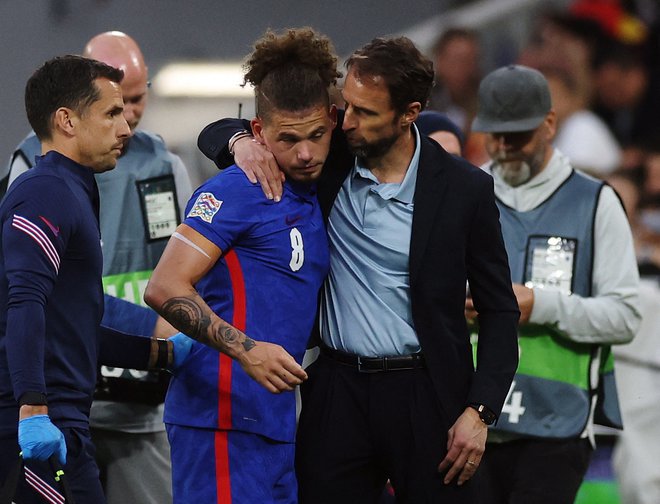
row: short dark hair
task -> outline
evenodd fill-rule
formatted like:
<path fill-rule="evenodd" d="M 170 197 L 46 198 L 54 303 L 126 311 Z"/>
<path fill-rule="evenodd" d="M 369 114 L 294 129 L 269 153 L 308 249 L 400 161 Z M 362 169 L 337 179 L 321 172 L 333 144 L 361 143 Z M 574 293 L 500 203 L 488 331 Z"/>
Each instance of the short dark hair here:
<path fill-rule="evenodd" d="M 123 71 L 95 60 L 73 55 L 67 55 L 54 58 L 46 62 L 34 72 L 27 82 L 25 89 L 25 106 L 29 123 L 37 136 L 41 140 L 50 140 L 52 136 L 52 116 L 58 108 L 65 107 L 83 113 L 89 106 L 100 98 L 100 92 L 94 81 L 99 78 L 105 78 L 119 84 L 123 78 Z"/>
<path fill-rule="evenodd" d="M 291 111 L 300 111 L 321 103 L 329 105 L 329 86 L 334 85 L 341 74 L 337 70 L 337 58 L 330 40 L 326 37 L 317 33 L 310 28 L 289 29 L 279 35 L 269 30 L 264 36 L 255 43 L 255 49 L 244 66 L 245 71 L 244 82 L 255 86 L 257 115 L 267 121 L 271 110 L 276 109 Z"/>
<path fill-rule="evenodd" d="M 395 38 L 376 38 L 352 54 L 345 63 L 347 69 L 354 72 L 358 75 L 382 76 L 388 89 L 393 108 L 398 112 L 403 113 L 411 102 L 420 102 L 422 109 L 426 107 L 434 80 L 433 63 L 418 50 L 411 40 L 405 37 Z"/>

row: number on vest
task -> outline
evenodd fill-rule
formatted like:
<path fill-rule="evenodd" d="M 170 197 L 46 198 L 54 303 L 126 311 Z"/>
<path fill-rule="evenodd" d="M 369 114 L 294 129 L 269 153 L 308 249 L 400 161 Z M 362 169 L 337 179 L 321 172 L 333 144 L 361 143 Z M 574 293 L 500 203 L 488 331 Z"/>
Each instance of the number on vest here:
<path fill-rule="evenodd" d="M 290 232 L 290 240 L 292 249 L 292 253 L 291 258 L 289 265 L 291 270 L 295 272 L 299 270 L 302 266 L 304 262 L 304 254 L 303 241 L 302 236 L 298 229 L 294 227 Z"/>
<path fill-rule="evenodd" d="M 519 423 L 520 418 L 525 412 L 526 408 L 522 404 L 523 391 L 515 391 L 516 382 L 513 381 L 506 398 L 505 403 L 502 409 L 502 413 L 509 415 L 509 423 L 515 424 Z"/>

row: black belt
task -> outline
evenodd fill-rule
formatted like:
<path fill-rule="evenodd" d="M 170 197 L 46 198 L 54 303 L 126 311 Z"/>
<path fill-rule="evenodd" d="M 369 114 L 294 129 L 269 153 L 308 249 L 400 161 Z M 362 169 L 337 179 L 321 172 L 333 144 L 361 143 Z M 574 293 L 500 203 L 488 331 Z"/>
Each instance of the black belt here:
<path fill-rule="evenodd" d="M 421 353 L 405 356 L 365 357 L 347 353 L 321 345 L 320 348 L 320 353 L 325 356 L 342 364 L 356 368 L 358 372 L 377 372 L 403 370 L 421 369 L 426 367 L 424 357 Z"/>

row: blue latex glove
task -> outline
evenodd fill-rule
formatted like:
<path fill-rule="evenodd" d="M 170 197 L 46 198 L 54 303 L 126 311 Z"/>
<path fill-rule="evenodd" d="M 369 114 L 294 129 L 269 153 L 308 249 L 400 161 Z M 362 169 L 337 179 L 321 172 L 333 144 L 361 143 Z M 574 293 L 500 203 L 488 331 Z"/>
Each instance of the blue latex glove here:
<path fill-rule="evenodd" d="M 181 367 L 191 351 L 194 340 L 180 332 L 167 339 L 173 343 L 173 363 L 169 370 L 174 373 Z"/>
<path fill-rule="evenodd" d="M 66 456 L 67 450 L 64 435 L 56 426 L 52 424 L 48 415 L 36 415 L 20 420 L 18 426 L 18 442 L 21 449 L 24 459 L 35 459 L 44 461 L 49 459 L 52 455 L 56 455 L 63 466 L 66 462 Z"/>

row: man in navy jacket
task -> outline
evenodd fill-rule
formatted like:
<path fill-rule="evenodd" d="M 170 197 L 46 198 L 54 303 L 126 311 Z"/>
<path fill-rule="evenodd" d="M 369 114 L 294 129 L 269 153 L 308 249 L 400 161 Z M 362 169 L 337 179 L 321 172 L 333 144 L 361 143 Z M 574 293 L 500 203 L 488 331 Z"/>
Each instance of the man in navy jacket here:
<path fill-rule="evenodd" d="M 66 56 L 48 61 L 33 74 L 26 86 L 25 100 L 29 122 L 42 143 L 42 154 L 35 168 L 17 178 L 0 205 L 0 328 L 0 473 L 7 476 L 20 451 L 26 462 L 26 479 L 19 484 L 17 501 L 23 503 L 41 503 L 39 495 L 53 496 L 56 491 L 52 473 L 43 462 L 54 456 L 65 468 L 77 503 L 99 504 L 105 502 L 99 479 L 89 432 L 89 412 L 97 376 L 97 363 L 136 368 L 165 367 L 173 358 L 171 345 L 162 340 L 135 337 L 100 327 L 103 313 L 102 262 L 98 216 L 99 202 L 94 174 L 113 169 L 130 130 L 124 117 L 121 87 L 122 71 L 96 61 L 76 56 Z"/>

